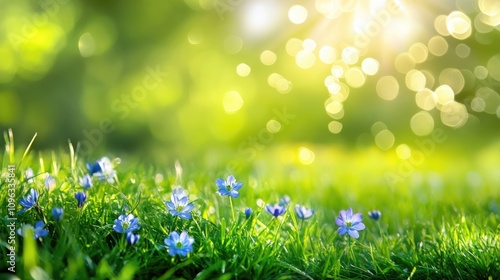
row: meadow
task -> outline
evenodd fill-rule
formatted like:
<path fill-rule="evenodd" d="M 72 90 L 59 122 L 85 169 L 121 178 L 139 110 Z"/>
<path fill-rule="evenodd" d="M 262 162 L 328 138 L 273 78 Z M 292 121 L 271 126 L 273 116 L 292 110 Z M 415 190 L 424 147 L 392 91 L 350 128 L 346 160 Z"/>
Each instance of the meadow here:
<path fill-rule="evenodd" d="M 126 279 L 500 279 L 500 232 L 497 175 L 486 167 L 473 174 L 457 160 L 453 169 L 447 168 L 434 173 L 420 166 L 406 183 L 391 184 L 379 180 L 384 161 L 376 151 L 366 150 L 350 154 L 351 162 L 338 151 L 323 151 L 312 165 L 304 165 L 280 159 L 280 150 L 270 149 L 258 163 L 237 168 L 238 173 L 230 174 L 222 162 L 182 163 L 178 161 L 166 166 L 158 166 L 130 155 L 111 158 L 101 157 L 87 161 L 79 158 L 72 145 L 59 151 L 41 152 L 15 147 L 12 135 L 5 134 L 6 149 L 2 159 L 2 221 L 1 238 L 3 279 Z M 9 178 L 15 178 L 15 213 L 7 211 L 10 191 Z M 11 214 L 17 217 L 14 242 L 9 243 Z M 15 249 L 15 274 L 9 261 L 10 245 Z M 341 163 L 330 169 L 328 159 L 333 157 Z M 491 155 L 497 147 L 491 147 L 483 153 Z M 432 166 L 434 161 L 430 157 L 425 166 Z M 354 213 L 352 217 L 346 212 L 350 207 Z"/>

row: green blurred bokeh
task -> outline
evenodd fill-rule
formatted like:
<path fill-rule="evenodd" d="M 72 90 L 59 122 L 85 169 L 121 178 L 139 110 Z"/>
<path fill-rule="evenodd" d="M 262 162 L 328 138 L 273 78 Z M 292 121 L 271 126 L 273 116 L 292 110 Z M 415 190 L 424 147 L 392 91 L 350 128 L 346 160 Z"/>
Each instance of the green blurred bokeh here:
<path fill-rule="evenodd" d="M 413 148 L 416 140 L 431 137 L 435 129 L 443 129 L 448 137 L 447 146 L 464 153 L 498 141 L 500 110 L 500 58 L 498 54 L 500 8 L 486 1 L 444 1 L 437 5 L 430 1 L 398 1 L 401 11 L 393 13 L 389 8 L 393 1 L 305 1 L 221 0 L 148 1 L 129 3 L 118 1 L 79 1 L 75 0 L 15 1 L 0 0 L 0 130 L 12 128 L 17 140 L 27 142 L 37 132 L 36 149 L 63 147 L 69 141 L 80 144 L 80 153 L 95 157 L 108 151 L 139 153 L 146 156 L 196 156 L 211 150 L 238 153 L 240 157 L 251 158 L 269 146 L 281 145 L 304 146 L 327 145 L 358 149 L 373 146 L 397 153 L 403 159 L 405 148 Z M 423 109 L 415 95 L 425 87 L 436 97 L 435 106 Z M 452 107 L 441 104 L 438 87 L 448 84 L 452 89 Z M 384 86 L 380 82 L 384 76 L 393 77 L 398 86 L 395 96 L 391 84 Z M 307 163 L 310 150 L 298 149 L 299 157 Z M 359 34 L 364 34 L 367 45 L 359 46 Z M 375 59 L 376 69 L 370 68 L 366 58 Z"/>

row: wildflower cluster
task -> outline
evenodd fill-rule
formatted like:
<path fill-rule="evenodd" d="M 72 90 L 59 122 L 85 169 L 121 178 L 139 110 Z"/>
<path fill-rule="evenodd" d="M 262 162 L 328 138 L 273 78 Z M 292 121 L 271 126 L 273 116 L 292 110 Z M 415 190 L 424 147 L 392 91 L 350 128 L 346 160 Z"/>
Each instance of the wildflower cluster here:
<path fill-rule="evenodd" d="M 170 195 L 169 200 L 165 202 L 165 214 L 173 217 L 166 237 L 163 241 L 167 253 L 171 256 L 185 258 L 194 251 L 195 240 L 188 232 L 193 228 L 188 221 L 196 217 L 194 201 L 190 200 L 188 192 L 180 186 L 175 186 Z M 73 207 L 81 213 L 88 207 L 92 207 L 91 204 L 87 205 L 87 200 L 92 193 L 91 189 L 102 184 L 114 184 L 119 181 L 112 162 L 108 158 L 104 157 L 94 162 L 86 164 L 87 173 L 77 177 L 76 185 L 78 189 L 74 193 L 74 198 L 76 202 Z M 279 199 L 278 203 L 269 203 L 262 205 L 262 209 L 258 209 L 255 216 L 251 207 L 247 207 L 242 211 L 247 219 L 257 219 L 260 212 L 267 212 L 271 217 L 272 221 L 280 220 L 284 222 L 287 218 L 286 214 L 290 206 L 294 211 L 295 217 L 302 222 L 314 218 L 315 210 L 301 204 L 292 204 L 292 200 L 289 196 L 285 195 Z M 141 239 L 140 231 L 142 230 L 144 220 L 133 214 L 137 210 L 127 211 L 117 216 L 112 225 L 112 230 L 122 237 L 119 248 L 123 249 L 122 244 L 136 245 Z M 23 209 L 18 213 L 22 214 L 35 208 L 39 212 L 43 212 L 43 205 L 40 207 L 40 196 L 44 197 L 57 187 L 57 177 L 47 175 L 40 177 L 39 184 L 45 186 L 41 194 L 35 185 L 21 198 L 20 203 Z M 361 213 L 354 213 L 351 207 L 347 210 L 342 210 L 335 222 L 338 226 L 338 235 L 347 235 L 353 238 L 359 238 L 359 231 L 365 229 Z M 232 174 L 225 179 L 220 178 L 215 181 L 217 195 L 228 197 L 233 217 L 233 224 L 238 222 L 234 215 L 233 200 L 240 197 L 243 183 L 238 181 Z M 52 226 L 47 227 L 43 220 L 37 220 L 33 225 L 27 224 L 18 230 L 19 235 L 26 236 L 31 231 L 34 238 L 40 240 L 50 234 L 47 228 L 52 229 Z M 56 206 L 50 209 L 54 223 L 63 221 L 64 213 L 64 207 Z M 25 171 L 25 181 L 31 184 L 37 181 L 35 173 L 30 168 Z M 369 217 L 375 220 L 380 219 L 381 215 L 380 211 L 374 210 L 369 212 Z"/>
<path fill-rule="evenodd" d="M 82 176 L 79 180 L 80 185 L 83 187 L 83 191 L 79 191 L 74 194 L 77 208 L 82 208 L 87 199 L 87 191 L 93 184 L 91 175 L 97 176 L 101 182 L 104 178 L 110 183 L 114 182 L 114 178 L 116 177 L 116 173 L 111 162 L 106 156 L 93 163 L 88 163 L 87 166 L 89 173 Z M 40 195 L 38 190 L 36 188 L 36 183 L 35 179 L 37 176 L 32 168 L 27 168 L 24 173 L 24 179 L 28 184 L 33 185 L 25 196 L 20 199 L 19 203 L 23 208 L 17 213 L 22 214 L 36 208 L 41 212 L 43 207 L 40 207 L 39 202 Z M 27 224 L 18 229 L 18 235 L 25 236 L 26 230 L 31 229 L 33 230 L 35 239 L 40 239 L 48 235 L 50 233 L 45 228 L 45 224 L 41 219 L 34 224 L 34 226 Z M 43 180 L 43 185 L 45 189 L 49 193 L 55 189 L 57 185 L 56 177 L 47 173 L 41 173 Z M 58 222 L 62 220 L 64 215 L 64 208 L 56 206 L 52 208 L 51 213 L 54 220 Z"/>
<path fill-rule="evenodd" d="M 140 235 L 135 235 L 134 232 L 140 228 L 139 222 L 138 224 L 139 219 L 133 216 L 135 215 L 131 214 L 128 215 L 123 214 L 121 214 L 114 222 L 113 228 L 116 232 L 121 233 L 125 233 L 127 242 L 131 245 L 133 245 L 139 241 L 140 237 Z"/>

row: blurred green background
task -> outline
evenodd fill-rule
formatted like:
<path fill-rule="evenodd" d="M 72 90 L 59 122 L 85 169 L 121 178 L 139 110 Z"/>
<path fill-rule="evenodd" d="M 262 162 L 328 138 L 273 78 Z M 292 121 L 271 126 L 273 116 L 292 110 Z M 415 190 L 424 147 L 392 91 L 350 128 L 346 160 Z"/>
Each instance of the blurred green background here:
<path fill-rule="evenodd" d="M 80 154 L 94 158 L 104 153 L 137 153 L 144 157 L 195 158 L 217 150 L 249 161 L 272 147 L 289 146 L 301 163 L 310 164 L 323 147 L 363 150 L 375 148 L 407 161 L 418 148 L 416 141 L 432 138 L 434 132 L 446 134 L 446 145 L 439 148 L 459 156 L 472 154 L 486 147 L 496 147 L 500 134 L 500 53 L 500 6 L 497 1 L 396 1 L 318 0 L 314 1 L 226 0 L 142 1 L 138 3 L 118 1 L 88 1 L 66 0 L 16 1 L 0 0 L 0 130 L 12 128 L 17 141 L 27 143 L 36 132 L 35 149 L 66 147 L 68 139 L 79 146 Z"/>

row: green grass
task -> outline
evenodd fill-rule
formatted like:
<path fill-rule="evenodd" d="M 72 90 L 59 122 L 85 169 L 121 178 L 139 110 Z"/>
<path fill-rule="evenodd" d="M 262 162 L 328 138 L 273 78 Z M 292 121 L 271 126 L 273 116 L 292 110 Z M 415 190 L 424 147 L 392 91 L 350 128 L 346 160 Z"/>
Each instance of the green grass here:
<path fill-rule="evenodd" d="M 369 167 L 351 171 L 349 162 L 332 170 L 327 168 L 328 161 L 318 156 L 315 165 L 307 166 L 281 161 L 270 149 L 262 164 L 244 166 L 235 173 L 237 180 L 244 183 L 240 197 L 233 200 L 235 216 L 233 220 L 228 197 L 216 195 L 215 179 L 229 175 L 222 160 L 214 164 L 184 163 L 182 175 L 176 174 L 174 164 L 163 166 L 124 156 L 116 167 L 119 182 L 113 184 L 96 182 L 88 192 L 88 199 L 82 208 L 78 208 L 73 194 L 81 190 L 77 179 L 86 173 L 85 162 L 72 151 L 41 153 L 14 149 L 12 135 L 5 139 L 7 148 L 3 155 L 0 200 L 2 205 L 1 252 L 3 276 L 7 276 L 7 203 L 6 180 L 8 163 L 16 165 L 16 202 L 34 187 L 40 194 L 38 207 L 18 216 L 17 224 L 32 224 L 39 219 L 45 221 L 50 234 L 41 240 L 17 237 L 17 276 L 22 279 L 305 279 L 500 279 L 500 240 L 498 183 L 489 177 L 487 166 L 477 170 L 484 178 L 480 189 L 468 185 L 459 174 L 470 172 L 465 166 L 451 172 L 427 173 L 421 170 L 422 180 L 413 179 L 392 187 L 379 180 L 383 175 L 379 169 L 371 172 Z M 166 210 L 165 201 L 169 201 L 172 185 L 181 184 L 189 193 L 196 206 L 191 219 L 186 221 L 174 218 Z M 350 208 L 363 214 L 366 227 L 357 240 L 338 235 L 335 220 L 340 210 Z M 162 241 L 174 230 L 186 230 L 195 239 L 194 250 L 187 258 L 170 257 Z M 140 219 L 140 241 L 132 246 L 125 243 L 124 236 L 112 230 L 113 221 L 122 213 L 131 213 Z M 284 216 L 276 219 L 263 210 L 264 203 L 275 203 L 284 194 L 291 196 L 292 202 Z M 311 206 L 317 211 L 311 220 L 298 221 L 293 210 L 296 203 Z M 369 151 L 351 154 L 355 162 L 367 162 L 366 166 L 378 166 L 370 163 Z M 56 187 L 50 191 L 44 187 L 43 177 L 46 172 L 56 177 Z M 64 219 L 58 223 L 52 218 L 51 209 L 56 206 L 64 207 Z M 369 220 L 367 212 L 375 208 L 383 211 L 380 221 Z M 24 172 L 30 166 L 38 175 L 31 184 L 25 179 Z M 253 209 L 253 215 L 247 220 L 243 212 L 247 206 Z M 437 174 L 442 174 L 441 181 L 435 183 Z"/>

